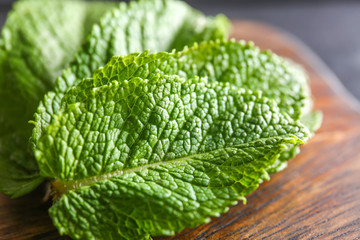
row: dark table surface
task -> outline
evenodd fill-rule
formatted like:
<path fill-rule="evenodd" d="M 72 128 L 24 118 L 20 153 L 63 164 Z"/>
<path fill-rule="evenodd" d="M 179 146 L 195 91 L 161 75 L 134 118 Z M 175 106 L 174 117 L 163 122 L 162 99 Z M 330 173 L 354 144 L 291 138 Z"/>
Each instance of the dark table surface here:
<path fill-rule="evenodd" d="M 245 19 L 261 21 L 275 26 L 285 30 L 295 35 L 304 42 L 318 54 L 335 73 L 350 92 L 356 97 L 360 99 L 360 59 L 360 1 L 347 1 L 341 0 L 335 1 L 313 0 L 291 1 L 279 0 L 271 1 L 257 0 L 253 1 L 245 0 L 187 0 L 192 6 L 208 14 L 213 15 L 219 13 L 223 13 L 232 19 Z M 0 0 L 0 27 L 5 21 L 7 13 L 11 8 L 11 0 Z"/>

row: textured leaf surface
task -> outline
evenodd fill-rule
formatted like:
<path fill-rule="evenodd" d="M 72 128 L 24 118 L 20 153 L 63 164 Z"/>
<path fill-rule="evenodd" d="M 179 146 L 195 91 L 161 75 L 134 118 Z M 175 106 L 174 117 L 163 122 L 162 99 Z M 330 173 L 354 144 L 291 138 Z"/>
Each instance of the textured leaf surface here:
<path fill-rule="evenodd" d="M 189 76 L 207 76 L 210 82 L 227 82 L 246 89 L 263 91 L 264 96 L 275 100 L 278 104 L 282 111 L 290 115 L 293 119 L 298 120 L 302 115 L 310 110 L 312 106 L 310 91 L 305 72 L 298 66 L 294 63 L 280 57 L 268 50 L 262 51 L 251 42 L 247 43 L 240 41 L 241 42 L 228 41 L 222 42 L 221 41 L 204 43 L 185 50 L 181 53 L 176 54 L 183 66 L 181 70 Z"/>
<path fill-rule="evenodd" d="M 2 100 L 7 101 L 8 104 L 1 104 L 2 108 L 6 109 L 9 114 L 4 114 L 7 122 L 15 127 L 19 124 L 23 126 L 32 116 L 38 103 L 46 92 L 53 89 L 53 85 L 56 78 L 61 72 L 65 65 L 71 61 L 74 54 L 82 43 L 90 28 L 105 10 L 113 8 L 114 4 L 87 3 L 79 1 L 51 1 L 47 0 L 31 1 L 27 0 L 16 3 L 8 18 L 2 31 L 2 38 L 0 42 L 1 56 L 1 92 Z M 14 129 L 1 128 L 1 131 L 6 131 L 10 132 Z M 18 104 L 16 108 L 8 106 L 15 102 Z M 26 119 L 22 116 L 26 113 Z M 18 101 L 14 98 L 20 98 Z"/>
<path fill-rule="evenodd" d="M 303 125 L 307 127 L 312 134 L 320 128 L 322 121 L 323 116 L 321 112 L 320 111 L 306 112 L 305 110 L 305 114 L 301 116 L 300 120 Z M 271 173 L 275 173 L 284 169 L 287 165 L 287 161 L 288 161 L 293 158 L 298 154 L 300 153 L 300 148 L 296 146 L 294 146 L 283 152 L 273 166 L 273 170 L 270 170 Z"/>
<path fill-rule="evenodd" d="M 32 117 L 40 100 L 46 92 L 53 89 L 56 77 L 63 73 L 56 83 L 55 88 L 60 94 L 73 84 L 73 80 L 88 77 L 91 72 L 106 63 L 110 57 L 116 54 L 126 54 L 132 51 L 138 51 L 149 48 L 155 50 L 170 50 L 193 42 L 202 39 L 226 38 L 229 26 L 228 20 L 224 17 L 208 18 L 181 2 L 173 1 L 158 1 L 154 0 L 133 2 L 128 5 L 124 3 L 115 8 L 115 3 L 88 2 L 76 1 L 40 1 L 22 1 L 16 4 L 3 30 L 0 53 L 0 72 L 3 77 L 0 81 L 1 90 L 0 95 L 1 102 L 0 107 L 1 112 L 0 121 L 1 125 L 0 134 L 5 135 L 9 133 L 15 138 L 6 141 L 21 141 L 15 150 L 22 156 L 27 156 L 22 161 L 25 168 L 29 165 L 34 165 L 35 161 L 28 149 L 28 139 L 31 134 L 31 126 L 28 122 Z M 45 104 L 40 104 L 39 111 L 43 113 L 43 118 L 49 118 L 49 114 L 57 111 L 59 97 L 53 100 L 54 93 L 50 92 L 45 99 Z M 3 164 L 14 166 L 8 156 L 10 149 L 1 150 Z M 11 195 L 11 191 L 6 191 L 8 178 L 3 178 L 0 182 L 0 190 Z M 71 67 L 62 72 L 64 67 L 68 64 L 77 50 L 79 52 L 72 62 Z M 94 24 L 105 11 L 110 9 L 114 10 L 103 17 L 99 24 Z M 90 35 L 80 51 L 78 49 L 91 29 Z M 14 179 L 19 175 L 28 174 L 19 170 L 17 175 L 14 168 Z M 31 170 L 31 176 L 36 176 L 37 168 Z M 16 180 L 13 180 L 11 189 L 16 189 Z M 181 34 L 187 32 L 186 37 Z"/>
<path fill-rule="evenodd" d="M 154 235 L 167 235 L 209 221 L 209 216 L 217 216 L 258 187 L 263 180 L 268 178 L 267 170 L 273 165 L 281 152 L 289 146 L 301 144 L 311 135 L 305 127 L 288 116 L 281 113 L 275 101 L 262 97 L 261 93 L 240 89 L 230 84 L 216 82 L 210 83 L 205 79 L 187 79 L 161 74 L 149 74 L 143 79 L 132 75 L 129 67 L 121 70 L 122 57 L 114 57 L 110 63 L 94 75 L 94 79 L 84 80 L 65 94 L 60 110 L 43 133 L 37 145 L 36 153 L 42 176 L 57 179 L 54 185 L 60 198 L 49 211 L 54 223 L 62 233 L 77 239 L 101 239 L 116 238 L 139 239 Z M 158 65 L 167 69 L 162 63 Z"/>
<path fill-rule="evenodd" d="M 52 114 L 57 112 L 64 93 L 70 87 L 78 83 L 81 79 L 92 76 L 92 73 L 100 67 L 105 65 L 114 55 L 127 55 L 134 52 L 143 51 L 149 49 L 152 51 L 170 51 L 174 49 L 182 49 L 184 46 L 193 44 L 196 41 L 223 39 L 227 37 L 230 28 L 230 24 L 227 18 L 221 15 L 214 18 L 207 17 L 191 8 L 185 3 L 180 1 L 148 0 L 134 1 L 128 4 L 122 3 L 118 9 L 115 9 L 104 17 L 99 24 L 94 26 L 92 31 L 86 43 L 76 56 L 70 67 L 64 70 L 61 76 L 57 79 L 54 92 L 49 92 L 39 106 L 35 117 L 36 125 L 32 141 L 36 144 L 36 141 L 41 133 L 41 129 L 47 126 L 51 120 Z"/>
<path fill-rule="evenodd" d="M 304 112 L 308 112 L 312 104 L 306 76 L 303 71 L 296 66 L 268 51 L 261 51 L 251 43 L 218 40 L 214 41 L 204 42 L 198 46 L 197 44 L 190 48 L 186 48 L 182 51 L 170 53 L 165 53 L 149 54 L 146 52 L 142 54 L 136 53 L 113 59 L 113 63 L 108 65 L 102 70 L 96 73 L 106 77 L 100 81 L 110 81 L 114 78 L 120 80 L 129 79 L 127 78 L 136 76 L 142 78 L 158 74 L 163 75 L 173 74 L 188 78 L 192 78 L 196 76 L 207 77 L 210 82 L 227 82 L 240 87 L 254 91 L 258 90 L 262 91 L 264 95 L 275 100 L 279 105 L 282 111 L 287 113 L 297 121 Z M 34 131 L 34 139 L 36 140 L 41 133 L 42 129 L 46 127 L 51 121 L 52 115 L 59 107 L 63 94 L 56 93 L 52 93 L 46 98 L 47 106 L 56 106 L 56 108 L 46 108 L 40 106 L 37 116 L 37 125 Z"/>
<path fill-rule="evenodd" d="M 243 196 L 255 189 L 262 179 L 266 179 L 267 173 L 263 170 L 267 168 L 277 154 L 289 143 L 295 143 L 294 139 L 289 138 L 281 140 L 276 139 L 233 147 L 202 154 L 184 160 L 180 159 L 164 164 L 148 166 L 142 169 L 128 170 L 98 182 L 66 193 L 54 205 L 49 212 L 55 225 L 59 229 L 60 233 L 69 235 L 75 239 L 145 239 L 149 236 L 171 235 L 187 227 L 195 227 L 203 223 L 209 222 L 211 216 L 217 217 L 228 210 L 228 207 L 237 204 L 239 199 L 245 200 Z"/>
<path fill-rule="evenodd" d="M 184 46 L 192 44 L 196 41 L 210 40 L 227 38 L 230 24 L 227 18 L 221 15 L 214 18 L 204 16 L 203 14 L 193 9 L 185 3 L 180 1 L 166 0 L 142 0 L 138 1 L 133 1 L 128 4 L 124 3 L 120 4 L 119 8 L 115 9 L 102 18 L 99 24 L 94 25 L 91 33 L 83 47 L 78 53 L 70 67 L 64 71 L 62 76 L 56 80 L 55 92 L 64 92 L 85 77 L 91 77 L 93 72 L 100 67 L 105 65 L 114 55 L 127 55 L 134 52 L 149 50 L 157 52 L 160 51 L 170 51 L 174 49 L 181 50 Z"/>
<path fill-rule="evenodd" d="M 36 162 L 28 146 L 29 138 L 31 134 L 32 127 L 28 122 L 32 117 L 40 100 L 47 91 L 53 88 L 54 81 L 64 67 L 71 59 L 94 23 L 106 10 L 116 5 L 107 3 L 108 4 L 61 1 L 49 1 L 40 0 L 36 1 L 20 1 L 14 5 L 14 9 L 10 13 L 1 34 L 0 45 L 0 166 L 0 191 L 15 197 L 27 193 L 37 186 L 43 180 L 38 174 Z"/>
<path fill-rule="evenodd" d="M 147 78 L 156 75 L 163 75 L 174 74 L 188 78 L 192 78 L 196 76 L 206 77 L 211 82 L 227 82 L 240 87 L 252 90 L 259 90 L 263 92 L 264 96 L 274 99 L 279 105 L 281 111 L 286 113 L 296 120 L 300 118 L 304 119 L 303 115 L 313 115 L 307 113 L 311 110 L 312 102 L 306 76 L 302 69 L 290 62 L 268 51 L 261 51 L 251 43 L 228 41 L 218 41 L 204 42 L 179 52 L 150 54 L 146 52 L 142 54 L 135 53 L 125 57 L 114 58 L 112 63 L 96 73 L 101 80 L 98 84 L 102 84 L 103 81 L 110 81 L 114 79 L 123 80 L 133 77 Z M 282 153 L 281 157 L 276 162 L 271 172 L 276 172 L 286 167 L 287 161 L 295 156 L 300 150 L 294 147 Z M 52 108 L 48 114 L 44 114 L 45 117 L 39 118 L 41 121 L 34 133 L 39 136 L 42 128 L 47 126 L 51 120 Z M 312 125 L 319 125 L 322 119 L 311 119 Z M 61 105 L 58 102 L 56 106 Z"/>

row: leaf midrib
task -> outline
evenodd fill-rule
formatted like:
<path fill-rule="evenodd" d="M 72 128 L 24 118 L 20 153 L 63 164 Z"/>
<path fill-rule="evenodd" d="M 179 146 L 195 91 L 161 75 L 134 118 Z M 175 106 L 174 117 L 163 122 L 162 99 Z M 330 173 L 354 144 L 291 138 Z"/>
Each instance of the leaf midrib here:
<path fill-rule="evenodd" d="M 86 178 L 78 180 L 70 180 L 68 181 L 56 180 L 52 182 L 52 186 L 54 191 L 54 195 L 59 197 L 69 191 L 80 189 L 78 188 L 89 186 L 98 182 L 106 180 L 123 175 L 143 170 L 162 165 L 166 165 L 185 161 L 200 155 L 209 153 L 215 150 L 212 151 L 199 153 L 167 161 L 162 161 L 133 168 L 124 170 L 117 170 L 112 172 Z M 218 150 L 220 149 L 217 149 L 214 151 Z"/>
<path fill-rule="evenodd" d="M 117 170 L 112 172 L 77 180 L 70 180 L 66 181 L 60 180 L 56 180 L 51 183 L 54 195 L 54 199 L 58 199 L 64 194 L 71 190 L 75 190 L 106 180 L 123 175 L 151 168 L 162 165 L 167 165 L 177 163 L 181 163 L 185 162 L 185 161 L 204 154 L 209 154 L 216 151 L 230 149 L 238 149 L 253 147 L 257 142 L 265 140 L 261 138 L 254 141 L 247 143 L 240 144 L 235 146 L 224 147 L 217 149 L 210 150 L 210 151 L 193 154 L 183 157 L 167 161 L 162 161 L 133 168 L 124 170 Z M 293 143 L 294 145 L 294 141 L 302 141 L 302 140 L 291 134 L 286 136 L 281 137 L 280 141 L 276 144 L 284 145 L 282 144 Z"/>

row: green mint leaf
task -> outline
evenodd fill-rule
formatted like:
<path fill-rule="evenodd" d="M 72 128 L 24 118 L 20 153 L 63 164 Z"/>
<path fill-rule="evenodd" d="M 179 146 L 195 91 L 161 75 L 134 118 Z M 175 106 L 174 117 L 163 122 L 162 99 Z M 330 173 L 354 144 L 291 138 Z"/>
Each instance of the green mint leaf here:
<path fill-rule="evenodd" d="M 42 180 L 38 173 L 36 162 L 29 147 L 29 139 L 33 127 L 27 122 L 32 118 L 40 100 L 47 91 L 52 89 L 56 78 L 70 61 L 92 26 L 105 11 L 113 7 L 115 3 L 88 3 L 77 1 L 57 1 L 43 0 L 33 1 L 25 0 L 14 3 L 14 8 L 10 13 L 1 34 L 0 45 L 0 192 L 16 197 L 24 194 L 35 188 Z"/>
<path fill-rule="evenodd" d="M 321 112 L 319 111 L 314 111 L 312 112 L 308 112 L 302 115 L 300 119 L 301 123 L 309 129 L 309 130 L 312 134 L 320 128 L 322 121 L 323 116 Z M 273 166 L 271 170 L 268 171 L 271 173 L 275 173 L 284 169 L 287 165 L 287 161 L 288 161 L 293 158 L 298 154 L 300 153 L 300 148 L 296 146 L 294 146 L 283 152 Z"/>
<path fill-rule="evenodd" d="M 322 112 L 318 111 L 314 111 L 310 113 L 308 113 L 306 114 L 301 117 L 301 122 L 312 132 L 313 132 L 317 131 L 320 127 L 322 122 L 323 116 Z"/>
<path fill-rule="evenodd" d="M 4 127 L 0 129 L 0 136 L 15 132 L 12 142 L 21 141 L 16 150 L 26 157 L 22 160 L 24 166 L 36 163 L 28 146 L 28 139 L 31 134 L 31 125 L 27 123 L 32 117 L 38 104 L 44 93 L 54 88 L 54 80 L 63 72 L 62 76 L 56 82 L 55 89 L 60 94 L 73 84 L 71 80 L 85 77 L 94 70 L 107 62 L 112 55 L 121 54 L 127 54 L 131 51 L 138 51 L 149 48 L 156 50 L 169 50 L 180 47 L 201 39 L 226 38 L 229 26 L 228 20 L 222 16 L 208 18 L 181 2 L 175 1 L 144 1 L 132 2 L 128 5 L 121 3 L 119 7 L 115 8 L 115 3 L 87 2 L 77 1 L 42 1 L 22 1 L 16 4 L 5 25 L 0 43 L 0 74 L 5 77 L 0 80 L 0 98 L 4 104 L 0 104 L 1 115 L 0 122 Z M 38 112 L 43 113 L 43 118 L 48 118 L 48 114 L 57 111 L 59 95 L 53 100 L 54 95 L 51 91 L 40 106 Z M 90 31 L 90 35 L 68 69 L 61 71 L 69 62 Z M 11 159 L 7 157 L 10 150 L 3 150 L 0 154 L 4 156 L 0 159 L 7 165 L 12 166 Z M 0 190 L 7 187 L 9 178 L 0 180 Z M 104 16 L 99 24 L 95 24 L 104 12 L 113 8 L 113 11 Z M 28 173 L 19 170 L 17 174 L 14 170 L 13 179 Z M 39 170 L 35 168 L 30 171 L 32 177 Z M 41 122 L 37 122 L 37 127 L 41 127 Z M 187 33 L 186 37 L 182 37 L 183 32 Z M 4 190 L 8 195 L 12 192 Z"/>
<path fill-rule="evenodd" d="M 87 3 L 80 1 L 54 1 L 48 0 L 28 1 L 20 1 L 15 4 L 2 30 L 2 38 L 0 42 L 1 56 L 1 85 L 5 87 L 1 89 L 1 93 L 11 98 L 11 100 L 3 99 L 11 103 L 14 98 L 21 97 L 22 103 L 14 110 L 20 112 L 15 116 L 7 116 L 8 122 L 15 121 L 14 126 L 19 124 L 24 125 L 24 117 L 22 117 L 25 111 L 27 117 L 25 123 L 30 119 L 40 101 L 46 92 L 53 89 L 54 81 L 60 74 L 63 68 L 72 60 L 74 53 L 78 50 L 89 31 L 91 26 L 97 21 L 104 11 L 114 7 L 114 4 Z M 1 131 L 11 131 L 1 127 Z M 17 96 L 11 96 L 12 93 Z M 10 92 L 13 88 L 14 92 Z"/>
<path fill-rule="evenodd" d="M 230 24 L 227 18 L 221 15 L 214 18 L 208 17 L 193 9 L 183 2 L 179 1 L 166 0 L 142 0 L 140 1 L 133 1 L 128 4 L 122 3 L 118 9 L 115 9 L 104 17 L 99 24 L 94 26 L 92 31 L 86 42 L 75 58 L 70 67 L 64 70 L 61 76 L 57 79 L 54 92 L 49 92 L 39 106 L 35 118 L 36 125 L 32 139 L 34 145 L 41 133 L 41 130 L 47 126 L 51 120 L 52 114 L 57 112 L 64 92 L 84 78 L 89 77 L 99 67 L 104 65 L 115 55 L 127 55 L 133 52 L 142 51 L 149 49 L 152 51 L 170 51 L 174 49 L 182 49 L 184 46 L 192 44 L 196 41 L 222 39 L 226 38 L 229 32 Z"/>
<path fill-rule="evenodd" d="M 302 69 L 295 64 L 268 51 L 262 51 L 251 42 L 247 43 L 230 41 L 226 42 L 217 41 L 204 43 L 185 50 L 178 54 L 180 61 L 184 63 L 183 71 L 188 75 L 207 76 L 210 81 L 228 82 L 246 89 L 262 91 L 265 96 L 275 100 L 279 105 L 282 111 L 286 113 L 296 120 L 300 118 L 304 112 L 311 108 L 312 104 L 310 96 L 310 90 L 307 81 L 307 77 Z"/>
<path fill-rule="evenodd" d="M 128 4 L 124 3 L 102 18 L 99 24 L 95 24 L 86 42 L 82 48 L 78 53 L 68 69 L 64 70 L 62 76 L 57 79 L 54 92 L 59 93 L 64 92 L 70 87 L 76 84 L 83 78 L 90 77 L 95 70 L 104 65 L 115 55 L 127 55 L 134 52 L 149 50 L 157 52 L 160 51 L 170 51 L 174 49 L 179 50 L 197 41 L 221 39 L 227 38 L 230 25 L 228 19 L 221 15 L 214 18 L 205 16 L 201 13 L 193 9 L 185 3 L 180 1 L 166 0 L 141 0 L 137 1 L 132 1 Z"/>
<path fill-rule="evenodd" d="M 138 56 L 159 59 L 158 71 L 153 74 L 147 74 L 150 69 L 140 61 L 132 61 L 144 67 L 136 68 L 128 61 L 123 61 L 124 57 L 115 57 L 94 75 L 94 79 L 85 79 L 66 93 L 58 112 L 53 116 L 52 121 L 41 134 L 35 152 L 43 177 L 56 179 L 53 184 L 59 199 L 50 210 L 50 215 L 62 234 L 66 234 L 76 239 L 106 239 L 110 238 L 141 239 L 149 236 L 168 235 L 208 221 L 210 216 L 217 216 L 258 187 L 263 180 L 268 179 L 268 170 L 287 147 L 304 143 L 310 135 L 306 127 L 281 112 L 275 101 L 261 96 L 261 92 L 254 92 L 236 87 L 228 83 L 215 82 L 210 83 L 205 79 L 184 79 L 172 74 L 161 74 L 161 69 L 171 69 L 159 60 L 167 53 L 153 54 L 142 53 Z M 148 78 L 139 78 L 134 72 L 146 74 Z M 136 59 L 135 53 L 128 57 Z"/>
<path fill-rule="evenodd" d="M 307 79 L 304 73 L 295 65 L 267 51 L 262 52 L 251 43 L 218 40 L 205 42 L 183 50 L 178 52 L 150 54 L 146 53 L 140 54 L 136 53 L 121 57 L 116 60 L 113 65 L 109 65 L 96 73 L 102 75 L 112 72 L 105 81 L 111 80 L 115 77 L 119 80 L 134 77 L 146 78 L 149 76 L 158 74 L 162 75 L 173 74 L 188 78 L 192 78 L 196 76 L 207 77 L 210 82 L 228 82 L 240 87 L 255 91 L 258 90 L 263 92 L 264 96 L 271 98 L 277 101 L 282 111 L 287 113 L 296 120 L 311 107 L 311 103 L 310 92 L 307 83 Z M 52 114 L 58 110 L 63 94 L 61 93 L 50 93 L 45 99 L 45 103 L 40 106 L 36 115 L 36 120 L 37 124 L 33 134 L 33 140 L 36 142 L 42 131 L 51 122 Z M 112 71 L 114 67 L 117 71 Z"/>
<path fill-rule="evenodd" d="M 24 151 L 23 141 L 21 141 L 21 137 L 28 137 L 17 133 L 10 134 L 4 135 L 0 137 L 0 192 L 9 195 L 14 198 L 21 196 L 29 192 L 39 185 L 44 179 L 37 173 L 39 172 L 37 164 L 35 161 L 28 161 L 35 158 L 29 151 Z"/>
<path fill-rule="evenodd" d="M 244 196 L 255 189 L 261 181 L 268 174 L 263 170 L 272 162 L 274 157 L 288 144 L 294 144 L 296 140 L 289 138 L 254 142 L 254 143 L 225 148 L 181 159 L 176 159 L 159 165 L 155 164 L 149 165 L 143 168 L 125 170 L 121 173 L 110 174 L 112 177 L 99 176 L 99 181 L 88 179 L 83 182 L 73 182 L 74 189 L 67 192 L 50 208 L 49 212 L 54 224 L 58 228 L 60 233 L 68 235 L 75 239 L 146 239 L 150 236 L 172 235 L 182 230 L 186 227 L 195 227 L 204 223 L 210 222 L 210 217 L 217 217 L 222 213 L 226 212 L 230 206 L 237 204 L 239 199 L 244 201 Z M 77 188 L 80 185 L 84 187 Z"/>
<path fill-rule="evenodd" d="M 124 57 L 116 58 L 113 63 L 106 66 L 95 74 L 102 76 L 111 73 L 104 81 L 108 81 L 113 79 L 124 80 L 133 77 L 137 77 L 146 78 L 153 75 L 158 75 L 177 74 L 184 77 L 206 76 L 211 81 L 229 82 L 237 86 L 240 86 L 252 90 L 261 90 L 265 96 L 274 99 L 278 102 L 281 111 L 291 114 L 293 118 L 298 119 L 305 112 L 311 109 L 312 104 L 306 76 L 302 70 L 292 63 L 277 56 L 267 51 L 262 52 L 250 43 L 227 41 L 217 41 L 213 42 L 204 42 L 199 45 L 195 45 L 180 52 L 151 54 L 144 53 L 140 54 L 135 53 Z M 284 169 L 287 165 L 287 161 L 295 156 L 300 151 L 296 146 L 290 147 L 289 145 L 289 150 L 283 152 L 269 171 L 270 174 Z M 34 132 L 40 136 L 41 127 L 46 127 L 51 120 L 48 114 L 42 123 Z M 283 86 L 295 86 L 291 88 Z"/>
<path fill-rule="evenodd" d="M 259 90 L 263 92 L 264 96 L 274 99 L 278 103 L 281 110 L 289 115 L 295 120 L 305 121 L 307 116 L 318 116 L 310 112 L 312 107 L 312 102 L 310 90 L 305 72 L 299 66 L 268 51 L 261 51 L 251 43 L 218 40 L 214 41 L 204 42 L 199 45 L 197 44 L 190 48 L 186 48 L 182 51 L 169 54 L 160 53 L 160 60 L 155 56 L 139 56 L 137 55 L 126 57 L 118 61 L 118 65 L 123 65 L 117 71 L 125 69 L 121 76 L 124 79 L 130 76 L 134 76 L 145 77 L 149 74 L 178 74 L 185 77 L 205 76 L 211 81 L 228 82 L 240 87 L 252 90 Z M 281 154 L 279 161 L 280 166 L 279 170 L 286 166 L 285 162 L 294 157 L 300 151 L 294 147 Z M 306 122 L 319 126 L 321 123 L 321 118 L 313 118 Z M 100 73 L 112 70 L 104 68 Z M 274 165 L 274 169 L 279 168 Z M 161 64 L 162 68 L 158 69 Z"/>

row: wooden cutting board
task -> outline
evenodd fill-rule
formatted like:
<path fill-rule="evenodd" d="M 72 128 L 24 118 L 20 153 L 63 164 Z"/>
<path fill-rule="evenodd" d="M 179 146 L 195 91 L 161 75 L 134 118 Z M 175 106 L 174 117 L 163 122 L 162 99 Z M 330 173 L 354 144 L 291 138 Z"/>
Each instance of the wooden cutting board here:
<path fill-rule="evenodd" d="M 275 53 L 290 58 L 304 66 L 309 74 L 311 86 L 315 102 L 315 109 L 320 109 L 324 115 L 322 127 L 317 133 L 306 145 L 302 147 L 301 154 L 289 162 L 289 166 L 282 172 L 272 175 L 271 180 L 262 184 L 259 189 L 249 196 L 247 205 L 239 204 L 231 208 L 229 212 L 218 218 L 214 218 L 209 224 L 202 225 L 195 229 L 187 229 L 174 237 L 157 239 L 316 239 L 360 239 L 360 108 L 358 102 L 347 93 L 333 74 L 308 48 L 291 36 L 275 28 L 258 23 L 243 21 L 233 21 L 233 38 L 251 40 L 264 49 L 272 49 Z M 42 202 L 45 187 L 41 186 L 30 195 L 18 199 L 12 200 L 0 194 L 0 239 L 67 239 L 59 236 L 47 213 L 47 209 L 51 206 L 51 202 Z"/>

